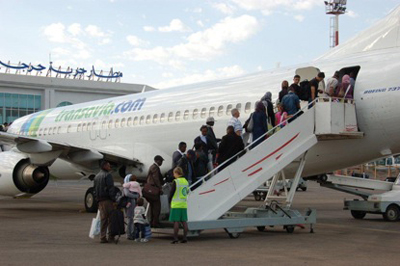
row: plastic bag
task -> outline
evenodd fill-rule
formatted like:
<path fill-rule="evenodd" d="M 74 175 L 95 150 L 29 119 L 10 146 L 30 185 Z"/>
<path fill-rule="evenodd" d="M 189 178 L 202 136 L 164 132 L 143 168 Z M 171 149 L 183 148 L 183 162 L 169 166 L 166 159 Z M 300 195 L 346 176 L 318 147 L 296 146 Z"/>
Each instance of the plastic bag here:
<path fill-rule="evenodd" d="M 97 213 L 97 217 L 92 219 L 91 227 L 89 233 L 89 237 L 93 239 L 96 238 L 94 237 L 100 234 L 101 225 L 100 212 L 99 210 Z"/>

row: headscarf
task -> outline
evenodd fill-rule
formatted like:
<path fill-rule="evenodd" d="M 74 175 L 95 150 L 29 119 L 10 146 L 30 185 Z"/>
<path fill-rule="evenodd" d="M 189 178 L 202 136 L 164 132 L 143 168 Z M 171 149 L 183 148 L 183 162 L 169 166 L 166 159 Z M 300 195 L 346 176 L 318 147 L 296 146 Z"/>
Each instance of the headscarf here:
<path fill-rule="evenodd" d="M 266 92 L 266 93 L 261 99 L 261 101 L 272 101 L 272 93 L 270 91 Z"/>
<path fill-rule="evenodd" d="M 266 110 L 265 107 L 262 101 L 258 101 L 256 104 L 256 106 L 255 111 L 258 112 L 264 112 L 265 114 Z"/>

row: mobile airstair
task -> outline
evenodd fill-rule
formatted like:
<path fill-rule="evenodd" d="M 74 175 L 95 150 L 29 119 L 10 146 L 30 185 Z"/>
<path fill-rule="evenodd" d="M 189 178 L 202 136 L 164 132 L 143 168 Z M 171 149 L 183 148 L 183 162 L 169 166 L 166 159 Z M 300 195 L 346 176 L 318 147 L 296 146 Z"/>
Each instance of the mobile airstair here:
<path fill-rule="evenodd" d="M 297 118 L 282 128 L 278 126 L 268 132 L 262 137 L 264 141 L 255 147 L 255 141 L 246 148 L 246 153 L 240 157 L 234 162 L 219 171 L 221 165 L 192 185 L 198 187 L 188 194 L 188 227 L 192 234 L 198 234 L 203 230 L 221 228 L 225 229 L 229 236 L 235 238 L 247 227 L 257 227 L 261 232 L 267 226 L 282 225 L 289 233 L 293 232 L 295 225 L 309 224 L 311 233 L 313 231 L 312 227 L 316 222 L 316 211 L 309 209 L 303 214 L 290 208 L 296 189 L 286 190 L 280 195 L 274 194 L 274 186 L 281 180 L 285 180 L 285 167 L 296 165 L 297 169 L 295 175 L 288 178 L 293 178 L 292 188 L 296 188 L 301 177 L 304 166 L 307 160 L 307 152 L 320 141 L 328 141 L 352 138 L 362 138 L 363 134 L 358 130 L 354 103 L 350 100 L 341 101 L 330 98 L 324 99 L 320 98 L 315 101 L 309 110 L 307 106 L 297 113 Z M 229 212 L 229 210 L 263 184 L 270 179 L 272 182 L 265 201 L 260 208 L 248 208 L 244 213 Z"/>

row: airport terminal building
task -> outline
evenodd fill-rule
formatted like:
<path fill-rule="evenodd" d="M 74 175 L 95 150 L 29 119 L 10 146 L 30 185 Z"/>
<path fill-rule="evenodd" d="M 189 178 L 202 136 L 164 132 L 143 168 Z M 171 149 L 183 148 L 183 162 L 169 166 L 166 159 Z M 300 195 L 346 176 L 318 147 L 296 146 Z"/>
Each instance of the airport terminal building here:
<path fill-rule="evenodd" d="M 104 79 L 95 77 L 91 79 L 80 79 L 64 75 L 56 75 L 56 77 L 31 75 L 27 72 L 25 73 L 13 73 L 1 71 L 0 76 L 0 124 L 7 122 L 11 122 L 18 118 L 41 110 L 96 100 L 117 96 L 153 90 L 155 89 L 143 84 L 130 84 L 118 82 L 114 80 Z"/>

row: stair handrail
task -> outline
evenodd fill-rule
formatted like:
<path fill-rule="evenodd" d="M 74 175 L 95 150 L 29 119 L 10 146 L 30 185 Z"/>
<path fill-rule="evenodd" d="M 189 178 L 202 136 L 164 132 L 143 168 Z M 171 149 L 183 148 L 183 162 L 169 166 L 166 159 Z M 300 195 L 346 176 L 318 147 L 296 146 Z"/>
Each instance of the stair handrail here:
<path fill-rule="evenodd" d="M 249 151 L 250 147 L 251 147 L 259 140 L 263 138 L 269 134 L 272 133 L 271 135 L 275 133 L 275 130 L 283 124 L 289 122 L 286 120 L 281 122 L 277 125 L 271 129 L 255 140 L 254 140 L 249 144 L 246 146 L 244 150 L 240 151 L 233 156 L 228 159 L 224 162 L 202 177 L 190 186 L 190 190 L 191 192 L 191 188 L 200 183 L 206 182 L 213 176 L 218 173 L 218 170 L 224 165 L 231 161 L 231 159 L 236 158 L 240 155 L 244 154 Z M 316 98 L 316 99 L 299 109 L 293 116 L 294 117 L 300 114 L 306 110 L 311 106 L 310 109 L 314 107 L 319 98 Z M 269 139 L 265 139 L 264 141 L 268 140 Z"/>

